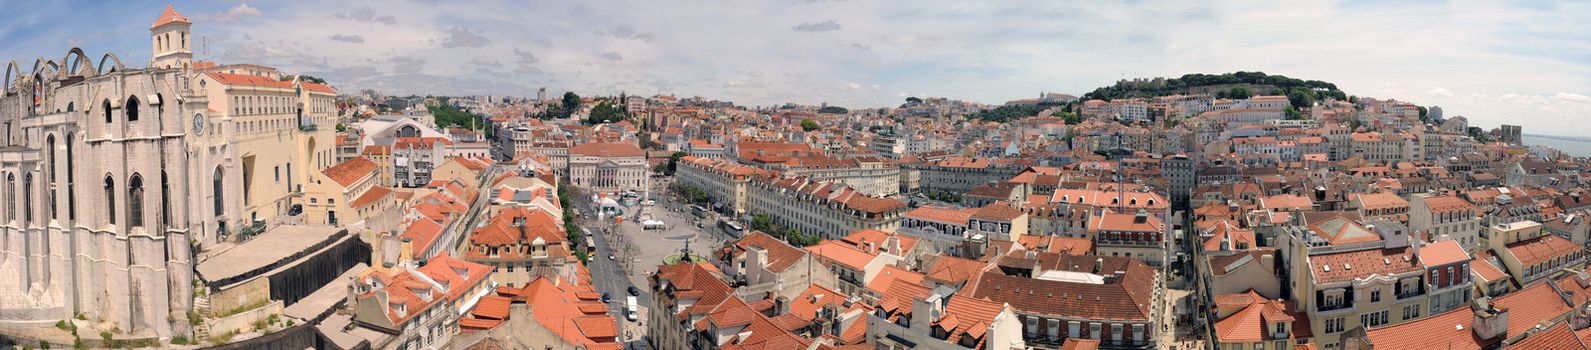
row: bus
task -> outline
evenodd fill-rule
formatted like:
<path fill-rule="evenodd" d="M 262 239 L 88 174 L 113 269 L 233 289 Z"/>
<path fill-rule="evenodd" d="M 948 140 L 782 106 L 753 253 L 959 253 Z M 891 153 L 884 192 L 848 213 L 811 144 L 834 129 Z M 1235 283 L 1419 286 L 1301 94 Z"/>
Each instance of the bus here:
<path fill-rule="evenodd" d="M 744 228 L 740 223 L 725 219 L 719 221 L 719 228 L 726 232 L 730 237 L 738 238 L 742 236 L 744 232 Z"/>
<path fill-rule="evenodd" d="M 625 309 L 626 317 L 629 321 L 638 321 L 637 302 L 637 297 L 632 295 L 633 296 L 627 296 Z"/>
<path fill-rule="evenodd" d="M 700 205 L 691 205 L 692 213 L 699 218 L 706 218 L 708 215 L 708 210 Z"/>

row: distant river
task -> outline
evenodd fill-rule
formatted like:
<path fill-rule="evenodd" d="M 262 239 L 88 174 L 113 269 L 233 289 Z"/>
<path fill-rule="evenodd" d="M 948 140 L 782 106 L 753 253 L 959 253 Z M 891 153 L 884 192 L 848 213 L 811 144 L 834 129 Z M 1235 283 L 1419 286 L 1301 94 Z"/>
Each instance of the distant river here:
<path fill-rule="evenodd" d="M 1591 157 L 1591 141 L 1574 140 L 1563 138 L 1535 136 L 1533 135 L 1522 135 L 1523 142 L 1527 145 L 1543 145 L 1552 147 L 1573 156 L 1580 157 Z"/>

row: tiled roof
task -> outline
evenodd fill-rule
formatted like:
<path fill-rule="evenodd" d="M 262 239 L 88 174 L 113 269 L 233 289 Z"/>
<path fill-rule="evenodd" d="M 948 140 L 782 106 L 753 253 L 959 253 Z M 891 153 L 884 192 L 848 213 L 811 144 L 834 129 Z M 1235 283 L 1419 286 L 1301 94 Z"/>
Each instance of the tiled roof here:
<path fill-rule="evenodd" d="M 1278 340 L 1271 331 L 1270 325 L 1278 322 L 1291 324 L 1292 333 L 1288 336 L 1295 339 L 1309 339 L 1313 334 L 1307 315 L 1297 310 L 1292 301 L 1268 300 L 1261 298 L 1246 298 L 1241 310 L 1218 321 L 1215 326 L 1217 339 L 1222 343 L 1237 342 L 1253 342 Z M 1219 303 L 1227 295 L 1216 296 Z"/>
<path fill-rule="evenodd" d="M 1088 339 L 1077 337 L 1071 337 L 1073 338 L 1068 338 L 1064 341 L 1059 349 L 1062 350 L 1097 350 L 1101 341 L 1097 339 Z"/>
<path fill-rule="evenodd" d="M 923 274 L 906 270 L 892 265 L 887 265 L 870 281 L 867 283 L 866 287 L 869 291 L 880 294 L 884 293 L 891 284 L 898 283 L 922 284 L 924 278 Z"/>
<path fill-rule="evenodd" d="M 874 229 L 864 229 L 853 232 L 842 238 L 841 241 L 856 247 L 870 254 L 878 254 L 882 252 L 898 255 L 903 255 L 914 247 L 919 238 L 906 235 L 899 235 Z"/>
<path fill-rule="evenodd" d="M 1428 268 L 1468 261 L 1470 260 L 1469 254 L 1455 240 L 1446 240 L 1434 243 L 1431 243 L 1421 247 L 1419 260 L 1421 261 L 1422 265 Z"/>
<path fill-rule="evenodd" d="M 1339 216 L 1317 222 L 1311 222 L 1307 227 L 1319 237 L 1334 245 L 1381 241 L 1380 235 L 1368 229 L 1356 222 L 1345 217 Z"/>
<path fill-rule="evenodd" d="M 443 230 L 443 225 L 435 221 L 424 218 L 420 218 L 409 224 L 409 226 L 400 234 L 400 238 L 406 238 L 411 240 L 413 250 L 411 254 L 416 257 L 423 257 L 424 254 L 440 235 Z"/>
<path fill-rule="evenodd" d="M 1490 255 L 1487 251 L 1483 251 L 1476 254 L 1475 258 L 1472 259 L 1471 270 L 1474 274 L 1478 275 L 1479 278 L 1489 282 L 1508 279 L 1509 275 L 1493 264 L 1489 260 Z"/>
<path fill-rule="evenodd" d="M 997 271 L 984 272 L 975 283 L 968 284 L 973 296 L 1011 304 L 1019 312 L 1075 318 L 1146 321 L 1150 319 L 1156 275 L 1155 270 L 1134 259 L 1107 257 L 1083 257 L 1091 258 L 1087 268 L 1092 269 L 1092 259 L 1125 260 L 1125 275 L 1108 283 L 1100 284 L 1056 281 L 1005 275 Z M 1115 261 L 1108 265 L 1122 266 L 1120 261 Z"/>
<path fill-rule="evenodd" d="M 1474 311 L 1470 308 L 1457 308 L 1429 318 L 1369 329 L 1366 336 L 1374 347 L 1380 349 L 1478 349 L 1487 348 L 1501 341 L 1503 337 L 1492 339 L 1480 339 L 1473 331 Z M 1535 284 L 1522 290 L 1493 299 L 1492 304 L 1498 309 L 1508 311 L 1507 336 L 1523 335 L 1543 320 L 1553 319 L 1572 311 L 1571 307 L 1564 303 L 1548 284 Z"/>
<path fill-rule="evenodd" d="M 794 299 L 790 300 L 789 313 L 798 317 L 804 320 L 811 321 L 816 317 L 817 311 L 825 305 L 832 304 L 842 304 L 846 299 L 846 295 L 814 283 Z"/>
<path fill-rule="evenodd" d="M 806 250 L 813 253 L 817 256 L 825 259 L 848 267 L 854 270 L 863 271 L 867 265 L 873 261 L 877 256 L 869 254 L 849 245 L 843 243 L 839 241 L 826 240 L 816 245 L 805 247 Z"/>
<path fill-rule="evenodd" d="M 382 186 L 373 186 L 360 196 L 350 202 L 350 206 L 354 208 L 359 208 L 375 202 L 380 199 L 386 197 L 393 192 L 390 188 Z"/>
<path fill-rule="evenodd" d="M 1164 232 L 1164 227 L 1158 218 L 1152 215 L 1146 216 L 1142 222 L 1137 222 L 1137 214 L 1115 213 L 1108 212 L 1098 216 L 1089 227 L 1089 231 L 1111 231 L 1134 232 Z"/>
<path fill-rule="evenodd" d="M 950 224 L 966 226 L 969 218 L 978 210 L 971 208 L 965 209 L 954 209 L 928 206 L 924 206 L 912 210 L 906 213 L 906 218 Z"/>
<path fill-rule="evenodd" d="M 1387 276 L 1420 271 L 1418 257 L 1414 257 L 1408 248 L 1396 249 L 1372 249 L 1308 256 L 1309 268 L 1316 284 L 1351 281 L 1372 276 Z"/>
<path fill-rule="evenodd" d="M 332 180 L 343 186 L 350 186 L 359 180 L 375 172 L 378 168 L 377 164 L 364 157 L 356 157 L 343 162 L 323 170 L 323 174 Z"/>
<path fill-rule="evenodd" d="M 150 28 L 157 28 L 170 23 L 178 23 L 191 24 L 192 22 L 186 17 L 175 10 L 169 3 L 168 5 L 152 24 Z"/>
<path fill-rule="evenodd" d="M 776 273 L 781 273 L 807 255 L 805 251 L 790 245 L 784 241 L 773 237 L 760 231 L 754 231 L 734 243 L 734 254 L 737 256 L 746 252 L 753 246 L 767 251 L 767 270 Z"/>
<path fill-rule="evenodd" d="M 924 278 L 946 284 L 959 284 L 981 273 L 982 269 L 989 263 L 981 261 L 962 258 L 949 255 L 940 255 L 934 258 L 934 263 Z"/>
<path fill-rule="evenodd" d="M 1371 194 L 1353 194 L 1351 200 L 1356 200 L 1363 209 L 1377 209 L 1400 208 L 1405 208 L 1409 207 L 1409 203 L 1402 198 L 1391 192 L 1379 192 Z"/>
<path fill-rule="evenodd" d="M 979 208 L 972 216 L 971 218 L 986 221 L 1011 221 L 1025 214 L 1025 213 L 1002 201 L 998 201 Z"/>
<path fill-rule="evenodd" d="M 623 345 L 616 342 L 618 335 L 617 320 L 605 313 L 606 307 L 598 302 L 582 299 L 578 295 L 584 293 L 594 293 L 591 284 L 560 281 L 558 277 L 539 276 L 523 287 L 519 293 L 524 301 L 531 309 L 531 316 L 544 328 L 569 343 L 588 348 L 618 348 Z M 600 309 L 598 314 L 590 314 L 583 310 L 583 306 L 595 306 Z"/>
<path fill-rule="evenodd" d="M 950 335 L 946 342 L 957 343 L 961 337 L 969 336 L 975 338 L 982 339 L 995 319 L 1004 309 L 1004 304 L 986 299 L 956 295 L 952 295 L 946 304 L 943 317 L 937 323 L 940 327 L 945 328 Z"/>
<path fill-rule="evenodd" d="M 567 153 L 571 156 L 590 156 L 610 158 L 613 157 L 645 157 L 645 152 L 633 144 L 624 143 L 591 142 L 582 144 L 569 148 Z"/>
<path fill-rule="evenodd" d="M 512 304 L 512 299 L 506 297 L 491 295 L 480 298 L 474 309 L 470 311 L 470 314 L 476 317 L 498 320 L 502 320 L 507 319 L 511 302 Z"/>
<path fill-rule="evenodd" d="M 1545 330 L 1537 332 L 1518 342 L 1511 344 L 1510 348 L 1527 349 L 1580 350 L 1588 349 L 1588 346 L 1577 336 L 1575 332 L 1570 330 L 1568 323 L 1563 322 L 1559 322 Z"/>
<path fill-rule="evenodd" d="M 1210 252 L 1226 250 L 1246 250 L 1238 248 L 1240 243 L 1247 243 L 1247 249 L 1259 248 L 1254 230 L 1239 228 L 1232 221 L 1224 220 L 1204 221 L 1195 224 L 1212 236 L 1203 241 L 1204 250 Z M 1222 250 L 1222 241 L 1228 244 L 1226 248 Z"/>
<path fill-rule="evenodd" d="M 1524 240 L 1507 245 L 1508 251 L 1525 266 L 1533 265 L 1568 255 L 1581 252 L 1581 247 L 1569 240 L 1552 234 L 1546 234 L 1541 236 Z"/>
<path fill-rule="evenodd" d="M 1444 212 L 1467 209 L 1478 209 L 1473 204 L 1456 196 L 1441 196 L 1425 198 L 1426 206 L 1431 212 Z"/>

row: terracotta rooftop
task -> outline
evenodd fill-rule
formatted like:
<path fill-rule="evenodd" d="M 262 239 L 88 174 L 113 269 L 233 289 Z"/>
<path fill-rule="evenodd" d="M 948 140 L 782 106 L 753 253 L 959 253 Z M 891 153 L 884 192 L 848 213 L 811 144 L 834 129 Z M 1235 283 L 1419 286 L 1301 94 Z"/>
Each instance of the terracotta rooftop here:
<path fill-rule="evenodd" d="M 377 164 L 364 157 L 355 157 L 326 169 L 322 171 L 325 176 L 343 186 L 350 186 L 359 180 L 375 172 L 378 168 Z"/>
<path fill-rule="evenodd" d="M 1533 265 L 1573 254 L 1583 254 L 1580 246 L 1567 239 L 1551 234 L 1546 234 L 1538 237 L 1523 240 L 1507 245 L 1508 251 L 1525 266 Z"/>
<path fill-rule="evenodd" d="M 954 209 L 929 206 L 924 206 L 912 210 L 906 213 L 906 218 L 956 225 L 967 225 L 969 219 L 978 209 L 973 208 L 963 209 Z"/>
<path fill-rule="evenodd" d="M 1312 255 L 1308 257 L 1309 267 L 1316 284 L 1351 281 L 1372 276 L 1388 276 L 1398 274 L 1421 272 L 1418 260 L 1407 247 L 1397 249 L 1370 249 L 1328 254 Z"/>
<path fill-rule="evenodd" d="M 160 27 L 167 24 L 176 23 L 191 24 L 192 22 L 185 16 L 175 10 L 169 3 L 164 10 L 151 25 L 151 29 Z"/>
<path fill-rule="evenodd" d="M 815 255 L 857 271 L 863 271 L 867 265 L 873 261 L 877 256 L 862 251 L 854 247 L 839 241 L 829 240 L 824 240 L 818 244 L 803 248 Z"/>
<path fill-rule="evenodd" d="M 901 283 L 922 284 L 923 280 L 926 277 L 921 273 L 910 271 L 891 265 L 887 265 L 881 269 L 873 279 L 867 283 L 865 287 L 870 291 L 881 295 L 887 291 L 888 287 L 895 283 Z"/>
<path fill-rule="evenodd" d="M 1428 318 L 1369 329 L 1366 337 L 1376 349 L 1426 349 L 1433 348 L 1463 350 L 1476 350 L 1490 347 L 1500 342 L 1504 337 L 1481 339 L 1473 331 L 1474 312 L 1471 308 L 1460 307 Z M 1535 284 L 1522 290 L 1493 299 L 1492 303 L 1496 308 L 1508 311 L 1507 336 L 1520 335 L 1533 328 L 1542 320 L 1553 319 L 1573 310 L 1564 303 L 1548 284 Z"/>
<path fill-rule="evenodd" d="M 981 273 L 983 268 L 989 264 L 986 262 L 962 258 L 949 255 L 940 255 L 934 258 L 933 266 L 925 276 L 924 278 L 946 284 L 959 284 Z"/>
<path fill-rule="evenodd" d="M 1099 274 L 1108 275 L 1117 270 L 1123 270 L 1123 276 L 1102 284 L 1057 281 L 1005 275 L 997 271 L 984 272 L 973 282 L 966 287 L 971 289 L 970 295 L 1010 304 L 1020 312 L 1074 318 L 1147 321 L 1150 316 L 1157 273 L 1154 269 L 1134 259 L 1126 258 L 1084 256 L 1066 261 L 1088 262 L 1086 266 L 1079 266 L 1078 272 L 1091 272 L 1094 259 L 1107 260 L 1106 266 L 1123 266 Z"/>
<path fill-rule="evenodd" d="M 767 251 L 767 269 L 772 272 L 779 273 L 784 271 L 808 254 L 799 248 L 790 245 L 784 241 L 759 231 L 754 231 L 734 242 L 733 251 L 734 256 L 740 256 L 754 247 Z"/>
<path fill-rule="evenodd" d="M 1434 243 L 1431 243 L 1421 247 L 1419 259 L 1422 265 L 1428 268 L 1432 268 L 1450 264 L 1471 261 L 1470 257 L 1463 247 L 1453 240 L 1446 240 Z"/>
<path fill-rule="evenodd" d="M 627 143 L 617 143 L 591 142 L 575 146 L 568 149 L 568 154 L 572 156 L 576 155 L 602 157 L 645 157 L 645 152 L 635 145 Z"/>

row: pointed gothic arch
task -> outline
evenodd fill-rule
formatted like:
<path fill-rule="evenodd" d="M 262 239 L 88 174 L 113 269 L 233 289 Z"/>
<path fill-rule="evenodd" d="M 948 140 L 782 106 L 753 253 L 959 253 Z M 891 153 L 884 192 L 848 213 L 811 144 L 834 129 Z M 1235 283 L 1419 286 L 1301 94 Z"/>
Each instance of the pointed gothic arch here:
<path fill-rule="evenodd" d="M 125 66 L 123 64 L 115 54 L 107 52 L 102 57 L 97 66 L 96 72 L 101 75 L 114 72 L 125 70 Z M 105 69 L 105 63 L 108 61 L 113 62 L 112 70 L 108 72 Z"/>

